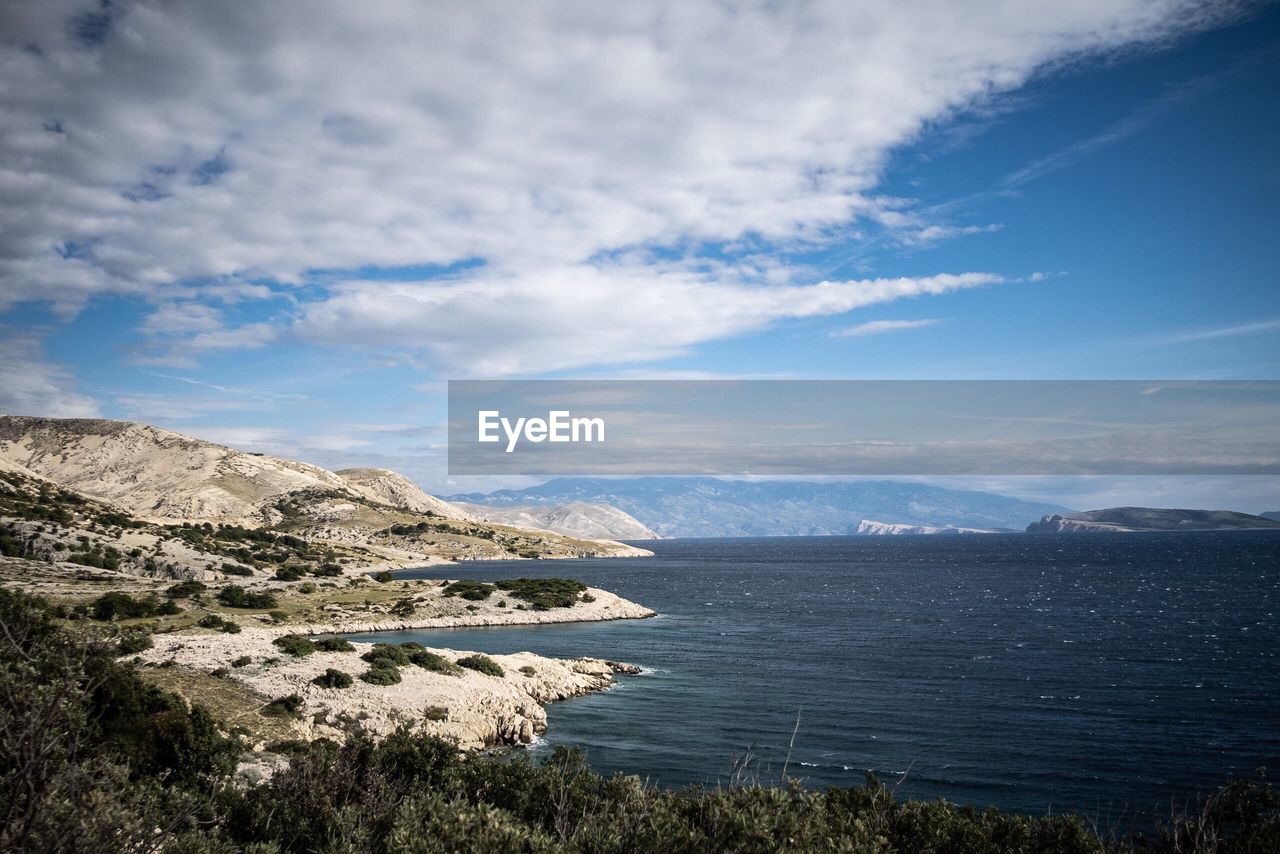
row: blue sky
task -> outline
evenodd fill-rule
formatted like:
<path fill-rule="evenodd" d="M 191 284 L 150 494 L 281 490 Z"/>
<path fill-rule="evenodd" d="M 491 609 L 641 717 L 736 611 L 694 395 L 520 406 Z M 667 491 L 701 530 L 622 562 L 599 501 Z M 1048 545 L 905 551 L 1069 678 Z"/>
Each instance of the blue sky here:
<path fill-rule="evenodd" d="M 0 412 L 135 419 L 238 446 L 330 465 L 387 465 L 440 492 L 502 487 L 507 481 L 448 483 L 443 464 L 444 380 L 465 377 L 1144 378 L 1280 379 L 1280 10 L 1269 4 L 1158 2 L 847 4 L 746 7 L 733 14 L 719 5 L 475 4 L 445 10 L 400 3 L 306 15 L 286 1 L 269 12 L 62 1 L 8 4 L 3 18 L 0 216 Z M 1022 481 L 965 482 L 1082 505 L 1152 498 L 1262 510 L 1280 507 L 1280 489 L 1265 479 Z"/>

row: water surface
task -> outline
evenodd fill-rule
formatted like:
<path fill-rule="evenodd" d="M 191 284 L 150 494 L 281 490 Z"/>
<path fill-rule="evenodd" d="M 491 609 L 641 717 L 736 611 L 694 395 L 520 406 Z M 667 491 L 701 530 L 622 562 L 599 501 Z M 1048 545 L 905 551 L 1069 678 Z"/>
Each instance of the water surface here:
<path fill-rule="evenodd" d="M 607 692 L 551 705 L 542 752 L 557 744 L 581 745 L 596 769 L 638 774 L 662 785 L 722 782 L 749 748 L 761 780 L 777 778 L 799 713 L 790 773 L 817 787 L 859 784 L 868 770 L 900 785 L 898 793 L 1042 813 L 1074 808 L 1111 820 L 1168 812 L 1171 805 L 1259 767 L 1280 771 L 1280 624 L 1275 617 L 1280 571 L 1280 536 L 1262 533 L 1063 536 L 743 538 L 649 542 L 655 558 L 457 564 L 450 576 L 492 580 L 519 575 L 568 575 L 648 605 L 662 614 L 656 619 L 604 623 L 382 633 L 377 638 L 498 653 L 526 650 L 562 657 L 590 655 L 635 662 L 648 670 Z M 439 577 L 435 567 L 400 575 Z"/>

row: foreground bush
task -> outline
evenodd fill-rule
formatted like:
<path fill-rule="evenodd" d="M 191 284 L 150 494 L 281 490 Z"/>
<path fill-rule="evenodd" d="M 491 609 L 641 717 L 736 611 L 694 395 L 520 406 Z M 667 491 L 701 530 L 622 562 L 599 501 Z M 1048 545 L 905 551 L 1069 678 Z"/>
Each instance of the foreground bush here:
<path fill-rule="evenodd" d="M 629 776 L 604 777 L 592 771 L 581 753 L 561 748 L 539 765 L 523 753 L 504 759 L 459 754 L 452 742 L 416 736 L 406 727 L 379 742 L 358 730 L 342 746 L 330 741 L 289 744 L 290 765 L 262 783 L 233 783 L 232 771 L 244 745 L 221 733 L 208 714 L 142 682 L 132 667 L 115 662 L 112 644 L 59 627 L 38 598 L 0 590 L 0 813 L 0 851 L 299 852 L 555 851 L 590 852 L 984 852 L 1268 852 L 1280 850 L 1280 793 L 1260 779 L 1236 781 L 1145 837 L 1101 840 L 1078 815 L 1032 816 L 932 802 L 902 801 L 872 777 L 863 786 L 812 793 L 797 786 L 659 790 Z M 302 699 L 294 694 L 271 704 L 284 716 L 297 715 Z M 429 719 L 447 718 L 447 710 L 424 709 Z"/>

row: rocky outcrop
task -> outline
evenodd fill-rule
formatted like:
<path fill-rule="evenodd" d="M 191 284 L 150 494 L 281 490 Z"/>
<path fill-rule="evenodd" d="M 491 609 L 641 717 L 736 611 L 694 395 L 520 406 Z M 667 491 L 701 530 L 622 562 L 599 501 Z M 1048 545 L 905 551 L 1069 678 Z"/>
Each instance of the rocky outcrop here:
<path fill-rule="evenodd" d="M 303 700 L 296 728 L 301 737 L 342 739 L 355 724 L 376 735 L 387 735 L 406 723 L 421 733 L 454 739 L 464 750 L 502 744 L 527 744 L 548 728 L 544 704 L 609 688 L 616 673 L 638 672 L 636 667 L 592 658 L 554 659 L 527 652 L 489 656 L 503 669 L 500 677 L 461 668 L 456 674 L 444 674 L 409 665 L 399 668 L 400 682 L 393 685 L 373 685 L 358 678 L 370 668 L 359 656 L 370 647 L 359 643 L 355 652 L 315 652 L 300 658 L 283 655 L 272 641 L 284 632 L 250 627 L 235 636 L 216 633 L 155 635 L 155 646 L 139 655 L 144 664 L 185 668 L 205 672 L 225 669 L 225 675 L 263 697 L 263 701 L 297 694 Z M 346 688 L 319 687 L 312 681 L 330 668 L 354 677 Z M 454 662 L 473 653 L 433 648 L 434 653 Z M 228 666 L 237 659 L 241 666 Z"/>
<path fill-rule="evenodd" d="M 1135 507 L 1119 507 L 1064 515 L 1050 514 L 1029 525 L 1026 530 L 1032 533 L 1071 533 L 1197 531 L 1280 530 L 1280 523 L 1263 517 L 1232 511 L 1216 511 Z"/>

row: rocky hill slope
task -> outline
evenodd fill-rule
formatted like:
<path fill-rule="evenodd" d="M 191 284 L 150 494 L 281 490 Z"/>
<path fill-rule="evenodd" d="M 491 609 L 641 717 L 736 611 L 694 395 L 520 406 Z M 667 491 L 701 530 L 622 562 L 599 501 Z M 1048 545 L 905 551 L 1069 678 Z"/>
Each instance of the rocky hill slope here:
<path fill-rule="evenodd" d="M 337 549 L 360 564 L 414 565 L 441 559 L 485 559 L 522 557 L 639 556 L 648 552 L 613 542 L 482 522 L 427 494 L 399 475 L 382 470 L 356 469 L 339 474 L 305 463 L 248 453 L 143 424 L 101 420 L 0 416 L 0 457 L 14 489 L 39 490 L 55 483 L 72 511 L 82 504 L 124 517 L 116 526 L 129 530 L 182 528 L 187 542 L 226 558 L 230 540 L 253 538 L 227 532 L 261 531 L 261 539 L 288 538 L 306 546 L 295 557 Z M 255 558 L 251 549 L 236 560 L 241 569 L 274 570 L 271 560 L 291 560 L 284 554 Z M 75 529 L 95 522 L 71 512 L 65 536 L 87 536 Z M 28 504 L 14 507 L 13 524 L 31 524 Z M 220 560 L 200 561 L 200 572 L 210 571 Z"/>
<path fill-rule="evenodd" d="M 1102 532 L 1181 531 L 1280 530 L 1280 523 L 1263 517 L 1232 511 L 1216 511 L 1135 507 L 1120 507 L 1062 515 L 1056 514 L 1047 515 L 1037 522 L 1030 524 L 1026 530 L 1032 533 L 1079 533 Z"/>
<path fill-rule="evenodd" d="M 619 540 L 642 540 L 659 538 L 658 534 L 624 511 L 606 504 L 579 502 L 572 502 L 564 505 L 536 505 L 521 507 L 494 507 L 477 504 L 455 503 L 451 505 L 466 513 L 472 518 L 518 527 L 543 529 L 570 536 Z"/>

